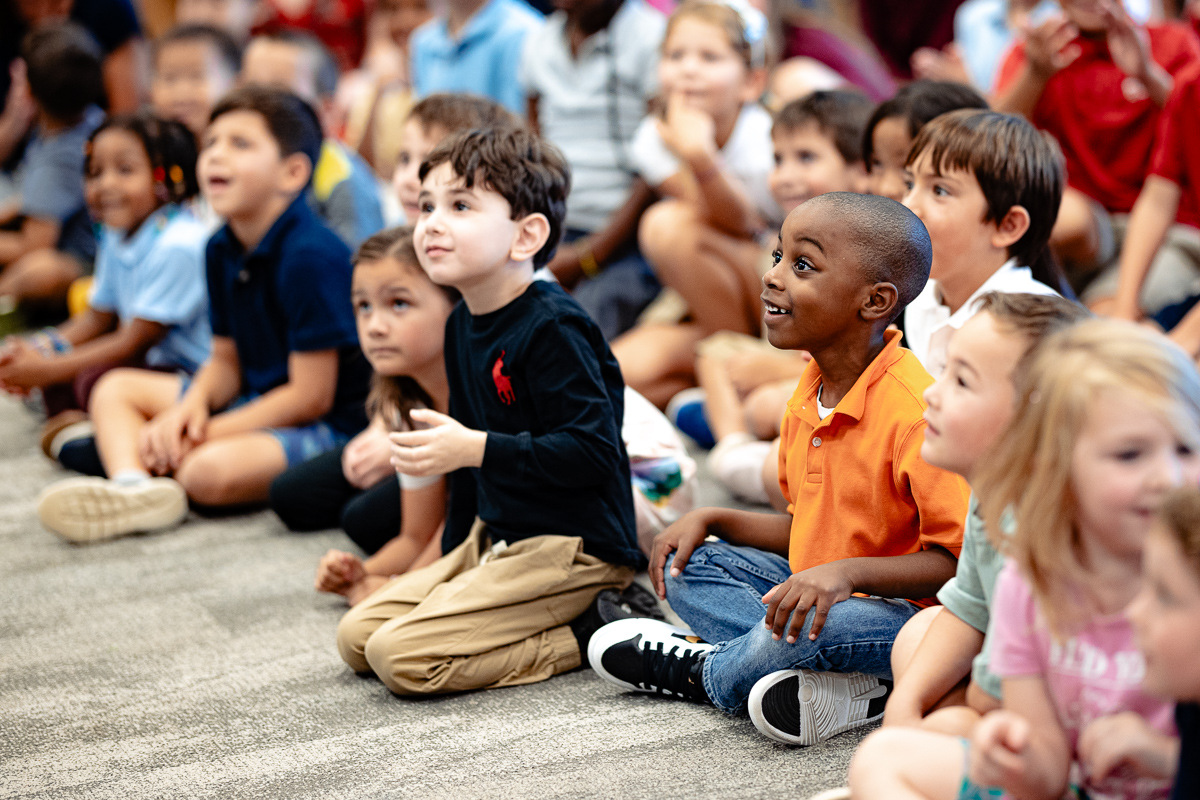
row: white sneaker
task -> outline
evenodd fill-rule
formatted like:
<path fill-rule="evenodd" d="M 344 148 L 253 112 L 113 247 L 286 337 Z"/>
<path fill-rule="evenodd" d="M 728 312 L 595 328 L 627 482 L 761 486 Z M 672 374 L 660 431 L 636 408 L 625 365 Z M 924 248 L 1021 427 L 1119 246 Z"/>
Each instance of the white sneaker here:
<path fill-rule="evenodd" d="M 840 673 L 794 669 L 775 672 L 760 679 L 752 688 L 748 702 L 749 714 L 756 728 L 767 737 L 785 743 L 799 745 L 813 745 L 843 732 L 866 725 L 881 718 L 893 683 L 860 673 Z"/>
<path fill-rule="evenodd" d="M 821 792 L 808 798 L 808 800 L 852 800 L 852 794 L 849 787 L 839 787 Z"/>
<path fill-rule="evenodd" d="M 37 511 L 40 522 L 49 530 L 74 542 L 94 542 L 136 532 L 159 531 L 179 524 L 187 516 L 188 506 L 186 493 L 181 485 L 170 478 L 154 477 L 127 485 L 96 477 L 81 477 L 63 480 L 46 488 L 39 497 Z"/>

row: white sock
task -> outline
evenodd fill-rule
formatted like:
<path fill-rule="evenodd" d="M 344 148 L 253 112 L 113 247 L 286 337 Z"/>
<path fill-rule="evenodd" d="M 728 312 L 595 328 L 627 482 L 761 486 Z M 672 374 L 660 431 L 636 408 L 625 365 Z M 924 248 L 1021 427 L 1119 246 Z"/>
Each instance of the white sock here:
<path fill-rule="evenodd" d="M 126 469 L 118 472 L 111 478 L 112 482 L 124 486 L 133 486 L 150 478 L 149 474 L 143 471 L 134 469 Z"/>
<path fill-rule="evenodd" d="M 740 432 L 725 437 L 713 448 L 708 457 L 708 465 L 714 477 L 740 499 L 755 503 L 768 504 L 769 500 L 762 478 L 763 465 L 771 452 L 772 442 L 759 440 L 748 433 Z"/>

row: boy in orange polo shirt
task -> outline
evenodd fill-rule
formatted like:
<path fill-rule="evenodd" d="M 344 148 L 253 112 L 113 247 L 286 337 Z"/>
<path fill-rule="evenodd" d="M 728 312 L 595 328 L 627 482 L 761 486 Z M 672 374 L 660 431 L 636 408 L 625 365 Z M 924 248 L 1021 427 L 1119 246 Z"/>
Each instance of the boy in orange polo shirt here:
<path fill-rule="evenodd" d="M 897 631 L 954 574 L 970 490 L 961 478 L 926 464 L 919 456 L 924 430 L 922 393 L 933 380 L 888 326 L 926 284 L 932 258 L 930 238 L 921 221 L 898 202 L 875 196 L 831 192 L 803 203 L 784 222 L 773 267 L 763 278 L 764 317 L 770 342 L 778 348 L 805 350 L 813 355 L 782 420 L 780 476 L 789 516 L 712 507 L 691 512 L 656 538 L 649 571 L 656 589 L 698 636 L 653 620 L 624 620 L 604 626 L 592 637 L 588 658 L 598 674 L 625 688 L 708 702 L 729 713 L 749 712 L 759 730 L 775 740 L 808 745 L 881 716 L 890 686 L 890 650 Z"/>

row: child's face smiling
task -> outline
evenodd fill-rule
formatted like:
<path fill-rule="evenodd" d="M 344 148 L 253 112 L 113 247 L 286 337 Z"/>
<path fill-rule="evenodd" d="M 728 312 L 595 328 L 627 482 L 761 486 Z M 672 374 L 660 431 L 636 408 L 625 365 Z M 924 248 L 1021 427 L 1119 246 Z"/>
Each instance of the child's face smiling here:
<path fill-rule="evenodd" d="M 872 162 L 869 166 L 868 184 L 870 193 L 902 202 L 907 190 L 905 174 L 905 162 L 912 143 L 907 121 L 900 117 L 889 117 L 880 121 L 872 132 Z"/>
<path fill-rule="evenodd" d="M 815 123 L 808 123 L 797 129 L 777 131 L 772 137 L 775 165 L 769 176 L 770 191 L 785 213 L 789 213 L 805 201 L 821 194 L 840 191 L 855 191 L 860 189 L 861 168 L 847 163 L 830 137 L 823 133 Z"/>
<path fill-rule="evenodd" d="M 715 25 L 692 17 L 684 17 L 675 22 L 664 44 L 659 64 L 659 76 L 663 97 L 681 94 L 690 105 L 705 111 L 716 119 L 735 118 L 743 103 L 754 98 L 746 96 L 751 89 L 750 71 L 742 57 L 731 45 L 724 31 Z"/>
<path fill-rule="evenodd" d="M 131 132 L 112 127 L 100 133 L 93 141 L 85 178 L 85 193 L 89 209 L 94 217 L 110 227 L 131 234 L 158 207 L 151 163 L 140 138 Z"/>
<path fill-rule="evenodd" d="M 359 338 L 363 351 L 375 371 L 381 375 L 392 377 L 407 375 L 417 378 L 432 365 L 440 364 L 443 354 L 444 326 L 453 306 L 445 294 L 431 282 L 418 265 L 406 265 L 393 258 L 384 258 L 377 261 L 360 262 L 354 268 L 352 292 Z"/>
<path fill-rule="evenodd" d="M 209 115 L 215 102 L 233 85 L 234 76 L 223 67 L 209 42 L 197 40 L 185 40 L 168 44 L 159 50 L 151 87 L 151 100 L 156 112 L 163 116 L 184 123 L 199 139 L 207 124 Z"/>
<path fill-rule="evenodd" d="M 1185 701 L 1200 701 L 1200 579 L 1193 564 L 1174 537 L 1159 524 L 1147 540 L 1143 559 L 1144 579 L 1143 588 L 1127 610 L 1144 657 L 1146 670 L 1143 686 L 1154 694 Z"/>
<path fill-rule="evenodd" d="M 924 224 L 931 238 L 933 257 L 930 278 L 940 281 L 957 278 L 964 273 L 971 273 L 982 268 L 990 274 L 1008 258 L 1006 249 L 995 244 L 1000 231 L 995 223 L 986 221 L 987 200 L 974 175 L 966 170 L 943 170 L 938 175 L 927 152 L 922 152 L 909 167 L 907 181 L 908 189 L 902 201 Z"/>
<path fill-rule="evenodd" d="M 952 336 L 947 351 L 947 366 L 938 379 L 923 393 L 927 406 L 924 417 L 928 424 L 921 450 L 921 457 L 930 464 L 959 474 L 969 479 L 984 455 L 1011 419 L 1014 407 L 1013 370 L 1026 348 L 1023 336 L 1000 329 L 991 314 L 982 311 L 970 319 Z"/>
<path fill-rule="evenodd" d="M 844 227 L 828 204 L 817 201 L 804 204 L 790 213 L 782 227 L 773 265 L 763 278 L 764 320 L 768 330 L 767 339 L 777 348 L 818 352 L 839 341 L 858 318 L 858 314 L 872 287 L 864 278 L 856 248 L 847 241 Z"/>
<path fill-rule="evenodd" d="M 202 192 L 216 213 L 228 220 L 256 219 L 262 212 L 265 205 L 282 195 L 286 169 L 279 147 L 260 114 L 246 110 L 237 110 L 221 115 L 206 130 L 197 165 L 197 175 Z"/>
<path fill-rule="evenodd" d="M 476 181 L 470 189 L 448 163 L 443 163 L 429 171 L 422 183 L 418 201 L 419 211 L 414 230 L 414 243 L 421 265 L 436 284 L 456 287 L 470 298 L 472 288 L 488 283 L 509 262 L 518 227 L 517 222 L 511 219 L 511 207 L 505 197 Z"/>
<path fill-rule="evenodd" d="M 1148 407 L 1143 397 L 1131 391 L 1112 389 L 1102 392 L 1091 401 L 1072 454 L 1071 485 L 1077 500 L 1077 519 L 1085 554 L 1099 554 L 1128 559 L 1140 558 L 1146 537 L 1168 490 L 1180 485 L 1196 485 L 1200 476 L 1200 458 L 1190 442 L 1184 440 L 1164 415 Z M 1179 409 L 1177 416 L 1186 419 L 1186 411 Z"/>

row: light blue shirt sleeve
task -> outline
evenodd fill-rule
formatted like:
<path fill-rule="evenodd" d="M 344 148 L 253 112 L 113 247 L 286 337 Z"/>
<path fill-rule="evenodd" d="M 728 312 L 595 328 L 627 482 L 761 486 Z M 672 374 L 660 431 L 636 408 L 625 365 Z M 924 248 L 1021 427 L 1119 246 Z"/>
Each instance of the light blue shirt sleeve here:
<path fill-rule="evenodd" d="M 106 230 L 99 235 L 98 249 L 94 267 L 94 274 L 88 301 L 90 307 L 99 311 L 110 312 L 118 312 L 118 292 L 115 279 L 115 271 L 108 245 L 110 238 L 110 233 Z"/>
<path fill-rule="evenodd" d="M 183 242 L 164 242 L 150 252 L 138 270 L 128 308 L 129 318 L 140 318 L 168 325 L 184 325 L 205 312 L 206 304 L 203 239 L 195 243 Z"/>

